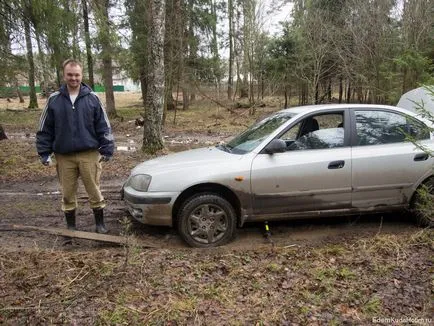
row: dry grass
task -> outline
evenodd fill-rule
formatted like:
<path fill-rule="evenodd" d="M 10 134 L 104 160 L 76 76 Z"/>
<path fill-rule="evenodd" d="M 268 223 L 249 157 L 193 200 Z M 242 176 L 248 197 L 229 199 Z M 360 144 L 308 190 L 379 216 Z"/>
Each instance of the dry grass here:
<path fill-rule="evenodd" d="M 129 92 L 115 92 L 115 99 L 117 107 L 120 108 L 136 106 L 140 106 L 142 103 L 141 97 L 141 93 Z M 29 96 L 24 96 L 24 103 L 19 103 L 19 98 L 10 98 L 9 100 L 5 98 L 0 98 L 0 111 L 8 109 L 9 110 L 27 110 L 29 103 Z M 37 96 L 38 104 L 39 109 L 42 110 L 46 103 L 46 99 L 38 94 Z M 105 104 L 105 93 L 96 93 L 104 104 Z"/>
<path fill-rule="evenodd" d="M 189 110 L 184 110 L 179 106 L 177 111 L 168 111 L 166 119 L 165 129 L 169 132 L 214 133 L 217 132 L 231 134 L 244 129 L 255 121 L 281 108 L 281 99 L 277 97 L 270 97 L 263 100 L 268 106 L 261 108 L 257 108 L 254 115 L 250 115 L 248 109 L 238 109 L 233 113 L 210 100 L 198 96 L 196 101 L 192 102 Z M 40 114 L 47 100 L 38 96 L 39 109 L 28 111 L 27 109 L 29 98 L 25 96 L 25 103 L 21 104 L 17 98 L 7 102 L 6 99 L 0 99 L 0 119 L 7 131 L 11 129 L 16 130 L 23 127 L 36 130 Z M 115 92 L 115 99 L 118 115 L 122 116 L 126 121 L 140 118 L 140 114 L 144 112 L 140 93 L 128 92 Z M 105 102 L 105 93 L 97 93 L 104 104 Z M 227 101 L 221 100 L 228 108 L 234 104 Z"/>
<path fill-rule="evenodd" d="M 432 288 L 428 267 L 429 253 L 433 248 L 433 231 L 425 230 L 415 233 L 410 232 L 400 237 L 383 235 L 338 245 L 320 245 L 316 247 L 282 248 L 240 251 L 219 248 L 208 250 L 149 250 L 145 251 L 113 249 L 90 252 L 64 252 L 35 250 L 31 252 L 0 254 L 1 277 L 0 287 L 7 291 L 0 308 L 0 315 L 6 323 L 58 322 L 83 324 L 94 323 L 102 325 L 127 324 L 200 324 L 212 325 L 231 324 L 284 324 L 289 322 L 303 324 L 369 324 L 373 317 L 392 315 L 396 317 L 430 317 L 430 295 Z M 380 276 L 375 272 L 378 265 L 389 266 L 389 273 Z M 124 255 L 132 255 L 127 260 Z"/>

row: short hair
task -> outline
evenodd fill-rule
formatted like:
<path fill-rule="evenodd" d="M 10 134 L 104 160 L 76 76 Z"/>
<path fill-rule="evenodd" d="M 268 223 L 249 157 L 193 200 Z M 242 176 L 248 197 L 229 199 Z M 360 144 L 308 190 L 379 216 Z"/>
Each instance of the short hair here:
<path fill-rule="evenodd" d="M 64 72 L 65 68 L 67 65 L 78 66 L 83 70 L 83 66 L 82 63 L 75 59 L 68 59 L 64 61 L 62 65 L 63 69 Z"/>

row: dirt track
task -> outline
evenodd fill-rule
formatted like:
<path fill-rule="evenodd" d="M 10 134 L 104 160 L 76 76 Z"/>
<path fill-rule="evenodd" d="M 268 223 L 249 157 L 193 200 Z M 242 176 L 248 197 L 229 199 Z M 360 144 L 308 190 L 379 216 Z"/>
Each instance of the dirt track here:
<path fill-rule="evenodd" d="M 309 245 L 328 242 L 332 243 L 341 241 L 345 239 L 354 239 L 374 236 L 379 233 L 388 234 L 398 234 L 418 230 L 411 220 L 410 216 L 399 215 L 370 216 L 335 218 L 308 220 L 275 222 L 270 224 L 272 235 L 271 239 L 278 246 L 299 245 Z M 60 207 L 60 195 L 56 177 L 48 177 L 44 180 L 31 183 L 10 185 L 7 189 L 0 189 L 0 210 L 2 215 L 1 224 L 18 224 L 64 228 L 65 224 Z M 126 228 L 126 221 L 131 220 L 124 204 L 120 199 L 120 190 L 123 180 L 119 179 L 103 180 L 102 191 L 107 201 L 107 207 L 105 211 L 107 226 L 110 230 L 110 234 L 117 235 L 125 234 Z M 0 245 L 4 250 L 13 251 L 35 248 L 62 248 L 59 240 L 54 236 L 37 232 L 9 231 L 1 233 Z M 154 242 L 161 248 L 182 248 L 186 246 L 173 228 L 145 226 L 133 221 L 128 230 L 142 239 Z M 263 225 L 259 223 L 245 225 L 238 233 L 234 241 L 226 246 L 230 248 L 238 248 L 253 249 L 270 243 L 263 236 Z M 94 224 L 92 212 L 88 206 L 86 194 L 82 186 L 79 187 L 79 208 L 77 214 L 77 226 L 79 230 L 93 232 Z M 101 245 L 96 242 L 76 239 L 74 248 L 82 250 L 91 249 Z"/>
<path fill-rule="evenodd" d="M 395 234 L 417 230 L 409 216 L 397 215 L 334 218 L 298 221 L 276 222 L 270 224 L 273 242 L 278 246 L 299 245 L 307 245 L 331 242 L 338 242 L 344 239 L 355 239 L 373 236 L 380 233 Z M 136 223 L 126 225 L 129 216 L 124 204 L 120 199 L 120 189 L 129 172 L 129 168 L 143 160 L 137 147 L 140 142 L 140 130 L 135 134 L 121 134 L 116 137 L 118 150 L 113 161 L 105 165 L 101 185 L 102 192 L 107 201 L 106 223 L 112 235 L 124 234 L 126 229 L 143 239 L 155 242 L 162 248 L 184 248 L 185 244 L 181 240 L 176 231 L 172 228 L 147 226 Z M 0 183 L 0 204 L 1 224 L 19 224 L 63 228 L 65 224 L 60 207 L 60 191 L 54 168 L 52 166 L 44 176 L 36 175 L 28 181 L 21 181 L 26 179 L 26 175 L 19 175 L 17 180 Z M 42 248 L 61 248 L 59 239 L 51 235 L 34 232 L 9 231 L 0 233 L 0 247 L 13 251 L 37 247 Z M 195 147 L 208 146 L 227 139 L 227 135 L 177 134 L 169 134 L 164 137 L 168 151 L 177 151 Z M 238 230 L 236 239 L 227 248 L 243 248 L 250 249 L 268 244 L 263 235 L 263 224 L 248 224 Z M 83 231 L 93 231 L 94 227 L 93 214 L 88 206 L 86 194 L 80 183 L 79 192 L 79 208 L 77 214 L 77 227 Z M 23 152 L 32 150 L 34 139 L 23 133 L 11 133 L 9 142 L 15 142 L 15 147 L 22 147 Z M 97 247 L 102 244 L 85 240 L 76 240 L 73 249 L 84 250 Z"/>

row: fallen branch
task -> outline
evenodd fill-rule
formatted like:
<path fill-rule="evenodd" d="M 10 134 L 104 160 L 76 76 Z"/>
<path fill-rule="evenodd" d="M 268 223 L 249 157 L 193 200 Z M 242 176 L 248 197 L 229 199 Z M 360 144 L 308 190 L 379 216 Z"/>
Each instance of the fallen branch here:
<path fill-rule="evenodd" d="M 11 224 L 13 225 L 0 225 L 0 232 L 9 231 L 32 231 L 48 233 L 53 235 L 84 239 L 117 244 L 122 245 L 126 245 L 128 241 L 128 237 L 112 235 L 93 233 L 94 232 L 74 231 L 65 229 L 33 226 Z M 134 244 L 140 247 L 149 248 L 159 248 L 156 244 L 147 242 L 143 240 L 137 239 Z"/>
<path fill-rule="evenodd" d="M 210 100 L 220 106 L 224 108 L 230 112 L 234 114 L 238 113 L 231 108 L 225 105 L 219 101 L 211 97 L 206 94 L 201 90 L 196 82 L 195 81 L 195 86 L 198 91 L 200 94 L 202 96 Z"/>

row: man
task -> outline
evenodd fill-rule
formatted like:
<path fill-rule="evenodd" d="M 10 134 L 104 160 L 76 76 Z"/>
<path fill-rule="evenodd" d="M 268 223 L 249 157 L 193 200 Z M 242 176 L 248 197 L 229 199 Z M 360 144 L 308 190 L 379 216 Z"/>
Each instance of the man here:
<path fill-rule="evenodd" d="M 40 119 L 40 126 L 36 136 L 36 146 L 42 164 L 48 166 L 51 161 L 51 156 L 53 152 L 57 163 L 57 173 L 62 190 L 62 205 L 68 229 L 76 230 L 75 212 L 77 207 L 77 196 L 78 178 L 81 178 L 89 197 L 90 206 L 94 213 L 97 233 L 108 233 L 104 221 L 103 210 L 105 203 L 99 187 L 101 168 L 101 162 L 108 162 L 113 155 L 114 145 L 111 127 L 104 109 L 99 99 L 89 86 L 82 83 L 82 64 L 74 59 L 67 59 L 63 65 L 63 71 L 65 84 L 56 92 L 49 97 Z"/>

